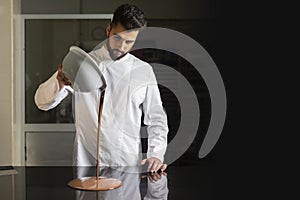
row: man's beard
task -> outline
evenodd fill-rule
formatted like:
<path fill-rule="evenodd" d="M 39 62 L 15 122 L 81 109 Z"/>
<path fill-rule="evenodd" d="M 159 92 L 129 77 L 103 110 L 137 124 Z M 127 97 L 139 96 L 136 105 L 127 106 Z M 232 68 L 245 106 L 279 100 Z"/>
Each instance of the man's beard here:
<path fill-rule="evenodd" d="M 109 42 L 109 38 L 107 38 L 107 42 L 106 43 L 107 49 L 111 58 L 111 59 L 115 61 L 120 59 L 126 55 L 127 53 L 128 52 L 124 52 L 117 49 L 112 49 Z M 121 54 L 120 56 L 116 56 L 113 52 L 115 51 L 120 52 Z"/>

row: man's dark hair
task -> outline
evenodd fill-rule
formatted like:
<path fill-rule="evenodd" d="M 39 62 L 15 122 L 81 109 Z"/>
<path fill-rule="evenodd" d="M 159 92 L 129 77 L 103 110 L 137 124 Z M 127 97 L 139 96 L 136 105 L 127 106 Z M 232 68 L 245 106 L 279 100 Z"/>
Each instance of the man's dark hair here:
<path fill-rule="evenodd" d="M 147 26 L 147 20 L 142 10 L 140 10 L 137 6 L 130 4 L 126 4 L 128 3 L 124 4 L 123 4 L 116 9 L 113 15 L 112 23 L 111 21 L 112 26 L 116 26 L 119 22 L 122 25 L 128 30 L 139 28 L 142 28 Z"/>

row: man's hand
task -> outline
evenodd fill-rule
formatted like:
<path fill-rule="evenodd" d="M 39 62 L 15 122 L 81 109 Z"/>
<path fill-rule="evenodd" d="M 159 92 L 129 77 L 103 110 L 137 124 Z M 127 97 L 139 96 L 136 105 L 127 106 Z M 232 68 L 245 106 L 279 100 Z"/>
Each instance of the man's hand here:
<path fill-rule="evenodd" d="M 60 90 L 62 89 L 64 85 L 72 85 L 72 84 L 67 77 L 63 74 L 62 70 L 62 66 L 61 63 L 58 67 L 58 70 L 57 79 L 59 83 L 59 90 Z"/>
<path fill-rule="evenodd" d="M 141 178 L 148 178 L 151 182 L 155 182 L 161 179 L 162 176 L 167 176 L 167 173 L 166 172 L 154 173 L 148 173 L 150 172 L 146 173 L 145 175 L 145 173 L 141 175 Z"/>
<path fill-rule="evenodd" d="M 162 172 L 166 170 L 167 166 L 167 164 L 163 164 L 160 160 L 160 159 L 154 157 L 150 157 L 152 158 L 145 159 L 141 161 L 141 165 L 143 165 L 147 163 L 148 163 L 148 166 L 147 171 L 150 172 L 155 172 L 155 173 L 160 169 Z"/>

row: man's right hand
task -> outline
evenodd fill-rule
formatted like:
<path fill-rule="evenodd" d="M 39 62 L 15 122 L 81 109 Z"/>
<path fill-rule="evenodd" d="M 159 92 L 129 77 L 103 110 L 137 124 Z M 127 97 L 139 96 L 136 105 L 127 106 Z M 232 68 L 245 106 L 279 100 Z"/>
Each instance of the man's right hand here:
<path fill-rule="evenodd" d="M 64 86 L 65 85 L 69 85 L 71 86 L 72 84 L 67 77 L 63 74 L 62 69 L 62 65 L 61 63 L 58 67 L 58 70 L 57 79 L 59 83 L 59 90 L 61 90 Z"/>

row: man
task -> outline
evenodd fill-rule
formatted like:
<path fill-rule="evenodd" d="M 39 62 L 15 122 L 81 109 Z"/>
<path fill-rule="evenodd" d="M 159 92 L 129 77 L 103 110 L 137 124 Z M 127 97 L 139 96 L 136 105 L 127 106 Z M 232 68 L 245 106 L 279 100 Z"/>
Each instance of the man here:
<path fill-rule="evenodd" d="M 132 166 L 148 164 L 148 171 L 155 172 L 166 169 L 167 165 L 163 163 L 165 153 L 167 145 L 167 135 L 168 131 L 166 115 L 162 106 L 160 95 L 152 68 L 149 64 L 142 61 L 129 53 L 134 44 L 139 33 L 140 28 L 146 27 L 147 21 L 142 11 L 134 5 L 124 4 L 115 10 L 112 21 L 106 26 L 106 34 L 108 38 L 102 47 L 88 53 L 97 63 L 106 81 L 107 85 L 105 92 L 101 122 L 100 159 L 100 165 L 107 166 Z M 97 157 L 97 138 L 98 116 L 100 98 L 102 91 L 99 89 L 88 92 L 74 92 L 75 102 L 75 118 L 76 134 L 74 146 L 74 165 L 79 166 L 93 166 Z M 40 85 L 35 94 L 35 101 L 37 106 L 42 110 L 47 110 L 51 109 L 57 105 L 68 95 L 68 91 L 72 90 L 69 82 L 62 72 L 62 66 L 60 66 L 57 72 L 50 77 L 47 81 Z M 143 124 L 147 125 L 148 135 L 148 145 L 147 158 L 142 160 L 140 133 L 142 112 L 144 116 Z"/>

